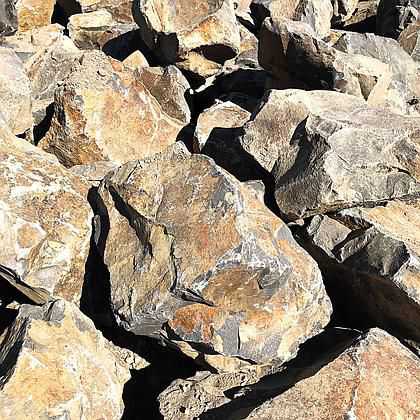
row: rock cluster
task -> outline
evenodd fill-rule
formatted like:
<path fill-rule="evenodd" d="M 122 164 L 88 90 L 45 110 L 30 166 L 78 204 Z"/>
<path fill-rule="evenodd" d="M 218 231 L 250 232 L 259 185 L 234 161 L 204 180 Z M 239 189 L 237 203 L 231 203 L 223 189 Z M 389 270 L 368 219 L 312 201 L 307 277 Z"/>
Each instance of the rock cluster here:
<path fill-rule="evenodd" d="M 420 2 L 414 0 L 5 0 L 0 4 L 0 294 L 0 419 L 110 419 L 282 419 L 420 419 L 420 208 Z"/>

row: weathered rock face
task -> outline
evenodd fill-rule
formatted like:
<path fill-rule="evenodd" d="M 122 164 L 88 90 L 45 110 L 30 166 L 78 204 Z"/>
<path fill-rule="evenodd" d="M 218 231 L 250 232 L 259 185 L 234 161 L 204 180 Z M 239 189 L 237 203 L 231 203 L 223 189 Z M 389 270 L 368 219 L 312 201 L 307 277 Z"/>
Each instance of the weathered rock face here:
<path fill-rule="evenodd" d="M 82 12 L 85 13 L 97 11 L 101 10 L 105 10 L 111 13 L 112 17 L 116 22 L 125 23 L 133 23 L 132 9 L 133 5 L 133 0 L 77 0 L 81 7 Z"/>
<path fill-rule="evenodd" d="M 402 47 L 415 61 L 420 62 L 420 17 L 417 21 L 407 26 L 407 28 L 399 35 L 398 41 Z"/>
<path fill-rule="evenodd" d="M 320 273 L 316 265 L 296 243 L 285 224 L 266 209 L 255 192 L 219 168 L 208 158 L 198 155 L 189 156 L 184 149 L 175 148 L 145 161 L 128 163 L 105 178 L 99 189 L 98 206 L 100 210 L 96 225 L 100 229 L 96 232 L 97 246 L 110 273 L 111 298 L 113 310 L 120 325 L 132 333 L 152 335 L 165 330 L 168 338 L 188 354 L 194 355 L 204 354 L 206 361 L 220 370 L 237 369 L 245 360 L 260 364 L 281 363 L 293 357 L 301 343 L 321 330 L 329 320 L 330 304 L 324 290 Z"/>
<path fill-rule="evenodd" d="M 418 147 L 419 141 L 418 118 L 404 117 L 387 112 L 383 109 L 358 106 L 353 102 L 342 101 L 339 108 L 335 102 L 333 110 L 325 101 L 331 93 L 324 92 L 312 93 L 312 105 L 300 118 L 293 103 L 309 93 L 299 91 L 271 92 L 282 111 L 270 122 L 277 129 L 289 121 L 292 114 L 298 121 L 290 126 L 285 126 L 285 141 L 279 148 L 281 153 L 273 170 L 276 182 L 276 199 L 280 209 L 288 218 L 294 219 L 365 204 L 376 205 L 382 202 L 400 198 L 408 198 L 420 192 Z M 292 101 L 290 105 L 281 106 L 282 97 Z M 264 133 L 267 125 L 261 117 L 262 122 L 260 132 Z M 264 134 L 258 134 L 256 144 L 264 138 Z"/>
<path fill-rule="evenodd" d="M 420 243 L 419 239 L 420 223 L 418 215 L 420 207 L 420 200 L 410 202 L 394 201 L 371 209 L 363 208 L 348 209 L 328 216 L 316 216 L 307 227 L 310 240 L 315 249 L 322 250 L 323 255 L 319 261 L 330 271 L 329 280 L 332 290 L 340 290 L 346 296 L 345 301 L 352 302 L 350 306 L 343 301 L 342 307 L 350 314 L 357 304 L 359 321 L 363 320 L 391 331 L 398 336 L 420 341 Z M 335 282 L 339 277 L 340 285 Z"/>
<path fill-rule="evenodd" d="M 141 52 L 137 50 L 131 54 L 126 58 L 123 61 L 124 65 L 128 67 L 133 70 L 140 69 L 144 67 L 149 67 L 149 64 L 146 58 Z"/>
<path fill-rule="evenodd" d="M 257 419 L 272 420 L 279 419 L 279 412 L 283 420 L 312 419 L 328 420 L 346 418 L 350 419 L 395 418 L 414 419 L 420 416 L 420 412 L 416 399 L 411 397 L 420 393 L 420 360 L 391 336 L 379 329 L 372 329 L 359 342 L 347 350 L 313 376 L 299 382 L 290 389 L 279 396 L 267 402 L 252 412 L 246 419 Z"/>
<path fill-rule="evenodd" d="M 260 63 L 266 69 L 281 77 L 286 73 L 296 79 L 301 80 L 311 89 L 329 89 L 349 94 L 363 98 L 373 105 L 382 104 L 385 100 L 392 74 L 388 65 L 376 59 L 356 54 L 346 54 L 334 48 L 315 35 L 309 26 L 300 22 L 294 22 L 283 19 L 265 19 L 260 38 Z"/>
<path fill-rule="evenodd" d="M 17 30 L 22 31 L 27 31 L 39 27 L 45 26 L 51 23 L 51 18 L 54 10 L 55 0 L 4 0 L 0 8 L 0 35 L 4 34 L 8 34 Z"/>
<path fill-rule="evenodd" d="M 75 302 L 79 301 L 82 289 L 85 263 L 88 255 L 91 226 L 91 211 L 86 199 L 88 191 L 88 184 L 78 177 L 69 173 L 61 166 L 53 156 L 43 152 L 23 140 L 13 137 L 4 124 L 0 120 L 0 176 L 5 181 L 0 188 L 0 239 L 2 246 L 0 253 L 0 263 L 16 272 L 30 286 L 44 289 L 53 294 Z"/>
<path fill-rule="evenodd" d="M 162 150 L 167 146 L 174 143 L 179 132 L 187 124 L 185 112 L 181 117 L 175 113 L 173 104 L 179 97 L 171 98 L 166 102 L 161 103 L 156 91 L 181 92 L 181 87 L 177 85 L 170 90 L 172 80 L 181 79 L 181 75 L 165 78 L 167 84 L 157 87 L 141 76 L 131 71 L 115 60 L 109 59 L 102 53 L 94 51 L 84 54 L 80 64 L 75 67 L 63 85 L 56 91 L 54 116 L 50 130 L 39 144 L 44 150 L 54 153 L 66 167 L 106 160 L 121 163 L 134 159 L 142 158 Z M 183 101 L 178 106 L 184 109 Z M 169 70 L 169 75 L 174 74 Z"/>
<path fill-rule="evenodd" d="M 6 122 L 14 134 L 21 134 L 31 129 L 33 124 L 31 102 L 31 91 L 30 82 L 24 70 L 23 64 L 13 50 L 8 48 L 0 47 L 0 110 Z"/>
<path fill-rule="evenodd" d="M 348 21 L 353 15 L 356 10 L 360 0 L 332 0 L 333 10 L 333 19 L 334 23 L 342 23 Z"/>
<path fill-rule="evenodd" d="M 124 384 L 130 377 L 128 367 L 119 360 L 117 348 L 105 340 L 95 328 L 91 320 L 86 317 L 74 306 L 59 299 L 53 303 L 40 307 L 26 305 L 22 306 L 16 319 L 0 339 L 0 417 L 5 419 L 12 418 L 20 419 L 27 418 L 99 418 L 116 419 L 121 417 L 123 410 L 122 392 Z"/>
<path fill-rule="evenodd" d="M 376 29 L 378 34 L 390 37 L 397 39 L 401 32 L 411 23 L 415 21 L 419 18 L 420 2 L 419 0 L 381 0 L 378 7 L 377 18 L 376 23 L 377 21 Z"/>
<path fill-rule="evenodd" d="M 200 75 L 206 77 L 219 72 L 220 64 L 239 54 L 240 42 L 239 26 L 236 22 L 233 0 L 193 0 L 193 2 L 184 0 L 175 2 L 168 0 L 136 0 L 134 7 L 134 16 L 139 26 L 144 40 L 150 49 L 154 50 L 163 64 L 176 64 L 184 69 Z"/>

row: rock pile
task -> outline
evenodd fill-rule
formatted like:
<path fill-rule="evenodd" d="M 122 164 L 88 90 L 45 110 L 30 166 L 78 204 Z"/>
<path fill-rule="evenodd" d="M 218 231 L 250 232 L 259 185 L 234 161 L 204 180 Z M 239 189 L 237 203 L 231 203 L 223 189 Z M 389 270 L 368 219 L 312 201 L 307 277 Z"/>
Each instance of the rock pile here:
<path fill-rule="evenodd" d="M 108 419 L 264 419 L 280 420 L 315 419 L 420 419 L 420 3 L 416 0 L 4 0 L 0 6 L 0 376 L 0 419 Z"/>

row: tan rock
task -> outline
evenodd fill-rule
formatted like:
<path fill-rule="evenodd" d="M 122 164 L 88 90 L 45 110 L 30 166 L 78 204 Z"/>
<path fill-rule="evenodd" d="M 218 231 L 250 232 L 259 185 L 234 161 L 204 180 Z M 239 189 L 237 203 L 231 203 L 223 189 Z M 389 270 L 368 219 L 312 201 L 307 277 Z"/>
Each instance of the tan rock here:
<path fill-rule="evenodd" d="M 133 70 L 138 70 L 144 67 L 149 67 L 149 64 L 146 58 L 141 52 L 137 50 L 131 54 L 125 59 L 123 61 L 124 65 L 128 67 Z"/>
<path fill-rule="evenodd" d="M 23 305 L 16 319 L 1 338 L 0 349 L 1 384 L 0 399 L 0 417 L 4 419 L 55 418 L 117 419 L 121 417 L 124 407 L 122 399 L 123 388 L 130 376 L 128 366 L 120 360 L 118 348 L 106 341 L 96 329 L 92 321 L 85 316 L 73 305 L 61 300 L 41 307 Z"/>
<path fill-rule="evenodd" d="M 239 360 L 243 365 L 250 361 L 261 364 L 282 363 L 294 356 L 300 344 L 320 331 L 329 320 L 330 304 L 324 290 L 320 273 L 316 265 L 296 243 L 286 225 L 266 209 L 254 191 L 219 168 L 208 158 L 198 155 L 190 155 L 184 150 L 178 147 L 144 161 L 128 163 L 106 177 L 99 189 L 98 204 L 100 208 L 98 218 L 97 245 L 110 272 L 111 298 L 113 310 L 120 325 L 133 333 L 152 335 L 164 328 L 172 343 L 187 341 L 196 352 Z M 212 364 L 211 356 L 205 360 Z"/>
<path fill-rule="evenodd" d="M 420 359 L 408 350 L 396 339 L 380 329 L 372 329 L 362 339 L 331 362 L 323 367 L 314 375 L 301 381 L 282 394 L 268 401 L 253 411 L 246 419 L 273 420 L 309 420 L 358 419 L 362 420 L 375 419 L 417 419 L 420 415 L 420 411 L 416 397 L 420 392 Z"/>
<path fill-rule="evenodd" d="M 417 21 L 407 26 L 404 30 L 399 36 L 398 41 L 402 47 L 412 58 L 418 62 L 420 61 L 420 17 Z"/>
<path fill-rule="evenodd" d="M 31 129 L 33 124 L 32 115 L 31 90 L 30 82 L 23 66 L 22 62 L 11 48 L 0 47 L 0 112 L 14 134 L 22 134 Z"/>
<path fill-rule="evenodd" d="M 44 289 L 54 295 L 62 297 L 70 301 L 78 302 L 82 291 L 85 263 L 88 255 L 91 229 L 91 211 L 86 199 L 89 185 L 80 178 L 71 174 L 60 165 L 54 156 L 48 154 L 20 139 L 14 137 L 8 130 L 4 122 L 0 122 L 0 176 L 5 181 L 0 188 L 0 240 L 3 245 L 0 251 L 0 263 L 13 270 L 30 286 Z"/>
<path fill-rule="evenodd" d="M 132 9 L 133 5 L 133 0 L 77 0 L 81 7 L 83 13 L 93 12 L 101 10 L 106 10 L 111 14 L 113 18 L 116 22 L 125 23 L 133 23 Z"/>
<path fill-rule="evenodd" d="M 66 167 L 106 160 L 121 163 L 147 156 L 162 150 L 167 146 L 175 142 L 179 132 L 187 123 L 183 114 L 178 120 L 172 107 L 160 102 L 154 95 L 158 96 L 142 77 L 126 68 L 123 64 L 109 58 L 99 51 L 93 51 L 84 54 L 83 58 L 56 92 L 54 115 L 50 129 L 40 144 L 43 149 L 55 154 Z M 167 85 L 155 89 L 164 91 Z M 171 78 L 167 79 L 170 87 Z M 168 103 L 172 104 L 172 98 Z M 176 85 L 175 90 L 180 88 Z"/>

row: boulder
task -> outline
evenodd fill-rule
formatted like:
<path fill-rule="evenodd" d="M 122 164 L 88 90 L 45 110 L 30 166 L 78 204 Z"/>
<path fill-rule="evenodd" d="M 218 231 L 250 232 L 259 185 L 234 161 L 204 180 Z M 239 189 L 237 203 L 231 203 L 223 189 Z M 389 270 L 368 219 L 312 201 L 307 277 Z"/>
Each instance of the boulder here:
<path fill-rule="evenodd" d="M 400 337 L 420 341 L 420 243 L 419 239 L 420 225 L 418 214 L 420 207 L 420 199 L 411 202 L 395 201 L 372 208 L 359 208 L 348 209 L 326 216 L 315 216 L 306 228 L 310 246 L 318 254 L 317 259 L 328 275 L 328 284 L 336 296 L 335 300 L 345 314 L 347 319 L 372 325 L 377 325 Z M 357 314 L 353 314 L 355 304 L 358 309 Z"/>
<path fill-rule="evenodd" d="M 114 419 L 120 418 L 124 409 L 122 394 L 124 385 L 130 377 L 129 368 L 121 359 L 120 349 L 105 340 L 95 328 L 92 321 L 81 313 L 75 306 L 62 300 L 58 300 L 42 307 L 23 305 L 20 309 L 16 319 L 0 338 L 0 417 L 4 419 L 13 418 L 17 419 L 66 418 L 71 419 L 82 418 L 97 419 L 101 418 Z M 142 367 L 148 366 L 146 362 L 142 360 Z"/>
<path fill-rule="evenodd" d="M 0 112 L 13 133 L 17 135 L 22 134 L 32 129 L 33 121 L 32 116 L 31 87 L 29 79 L 26 73 L 22 62 L 13 50 L 9 48 L 0 47 Z"/>
<path fill-rule="evenodd" d="M 152 336 L 162 333 L 185 353 L 196 358 L 202 358 L 217 370 L 230 371 L 250 364 L 281 364 L 293 357 L 301 343 L 322 330 L 329 320 L 330 303 L 323 286 L 321 275 L 316 265 L 296 243 L 286 225 L 266 208 L 257 193 L 215 165 L 211 159 L 201 155 L 190 155 L 180 145 L 144 161 L 130 162 L 108 175 L 100 185 L 96 205 L 98 209 L 95 226 L 97 249 L 109 271 L 112 308 L 119 326 L 135 334 Z"/>
<path fill-rule="evenodd" d="M 420 17 L 417 21 L 407 26 L 401 33 L 398 39 L 399 43 L 402 47 L 416 62 L 420 62 Z"/>
<path fill-rule="evenodd" d="M 77 303 L 80 299 L 84 277 L 85 265 L 88 254 L 91 231 L 91 211 L 87 199 L 89 184 L 78 177 L 71 174 L 60 165 L 55 157 L 12 135 L 4 122 L 0 122 L 0 176 L 5 181 L 0 189 L 0 241 L 2 245 L 0 252 L 0 264 L 14 271 L 30 287 L 43 289 L 52 294 Z"/>
<path fill-rule="evenodd" d="M 149 65 L 148 61 L 144 55 L 138 50 L 136 50 L 131 54 L 123 60 L 124 65 L 128 67 L 133 70 L 140 69 L 144 67 L 149 67 Z"/>
<path fill-rule="evenodd" d="M 86 52 L 64 82 L 56 91 L 55 98 L 54 113 L 49 131 L 39 144 L 43 149 L 56 155 L 62 164 L 67 167 L 107 160 L 120 164 L 130 160 L 142 158 L 162 150 L 167 146 L 175 142 L 178 134 L 188 121 L 183 88 L 187 83 L 180 74 L 170 70 L 163 78 L 165 82 L 158 86 L 148 78 L 130 70 L 121 63 L 107 57 L 99 51 Z M 173 96 L 163 101 L 160 95 L 164 92 L 170 92 Z"/>
<path fill-rule="evenodd" d="M 419 141 L 418 118 L 400 116 L 379 108 L 369 107 L 348 96 L 331 92 L 286 90 L 269 92 L 265 101 L 272 106 L 273 112 L 266 104 L 255 119 L 257 123 L 251 121 L 245 129 L 245 136 L 241 143 L 254 153 L 267 168 L 271 167 L 273 154 L 280 153 L 272 171 L 275 178 L 277 203 L 284 216 L 293 220 L 327 212 L 366 204 L 373 205 L 400 198 L 407 199 L 419 193 L 419 168 L 418 145 Z M 259 153 L 267 142 L 274 152 Z M 273 134 L 279 132 L 280 136 Z"/>
<path fill-rule="evenodd" d="M 208 77 L 218 72 L 221 64 L 239 54 L 240 42 L 239 26 L 236 20 L 233 0 L 192 0 L 182 0 L 174 2 L 169 0 L 137 0 L 134 5 L 134 17 L 139 26 L 144 42 L 153 51 L 163 64 L 176 64 L 185 70 L 204 77 Z"/>
<path fill-rule="evenodd" d="M 281 420 L 302 420 L 317 419 L 321 420 L 342 419 L 358 419 L 389 418 L 414 419 L 420 417 L 420 411 L 416 398 L 411 397 L 420 393 L 420 359 L 403 346 L 399 341 L 382 330 L 372 328 L 359 341 L 339 355 L 336 359 L 321 367 L 316 374 L 300 381 L 280 395 L 269 400 L 251 412 L 247 419 L 278 420 L 281 412 Z"/>
<path fill-rule="evenodd" d="M 80 5 L 81 9 L 83 13 L 95 12 L 101 10 L 105 10 L 109 12 L 112 16 L 113 20 L 120 23 L 133 23 L 133 16 L 132 12 L 133 4 L 133 0 L 76 0 Z"/>

